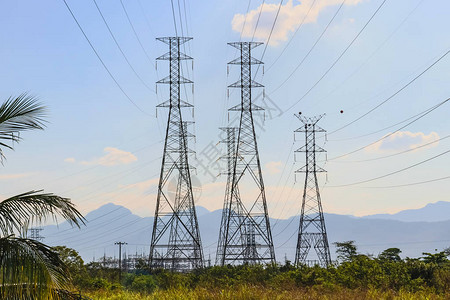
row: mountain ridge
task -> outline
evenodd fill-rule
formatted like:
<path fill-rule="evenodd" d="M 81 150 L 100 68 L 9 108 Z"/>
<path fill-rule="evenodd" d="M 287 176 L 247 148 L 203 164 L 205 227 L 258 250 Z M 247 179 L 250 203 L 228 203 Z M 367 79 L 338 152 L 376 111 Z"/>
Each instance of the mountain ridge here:
<path fill-rule="evenodd" d="M 359 217 L 325 213 L 325 219 L 332 257 L 335 257 L 333 242 L 354 240 L 361 253 L 367 253 L 378 255 L 382 250 L 392 247 L 397 247 L 403 250 L 402 257 L 418 257 L 424 252 L 432 252 L 436 249 L 443 249 L 450 246 L 450 220 L 430 222 L 407 222 L 394 220 Z M 72 228 L 65 222 L 57 226 L 53 225 L 45 226 L 42 232 L 46 243 L 53 246 L 64 245 L 77 250 L 85 260 L 89 261 L 104 255 L 111 256 L 117 255 L 117 247 L 113 244 L 118 241 L 123 241 L 128 243 L 126 250 L 135 253 L 148 253 L 153 223 L 153 217 L 141 217 L 134 214 L 126 207 L 109 203 L 86 214 L 86 225 L 80 229 Z M 295 254 L 299 216 L 294 216 L 288 219 L 270 219 L 275 249 L 278 260 L 286 255 L 292 261 Z M 198 216 L 198 220 L 205 258 L 211 256 L 214 260 L 222 210 L 217 210 L 210 212 L 201 207 Z"/>

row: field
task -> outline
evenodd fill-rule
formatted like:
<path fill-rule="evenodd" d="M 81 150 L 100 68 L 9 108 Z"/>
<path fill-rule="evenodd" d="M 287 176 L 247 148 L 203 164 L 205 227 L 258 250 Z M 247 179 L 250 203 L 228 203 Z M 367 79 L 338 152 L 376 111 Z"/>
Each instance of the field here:
<path fill-rule="evenodd" d="M 241 286 L 234 288 L 218 289 L 212 290 L 203 288 L 191 289 L 177 289 L 161 290 L 155 291 L 150 294 L 144 294 L 128 291 L 103 291 L 91 292 L 87 294 L 90 298 L 101 300 L 105 299 L 120 300 L 135 300 L 142 299 L 146 300 L 161 299 L 190 299 L 194 300 L 219 299 L 245 299 L 249 300 L 266 299 L 332 299 L 340 300 L 349 299 L 391 299 L 412 300 L 427 299 L 431 300 L 446 299 L 450 299 L 450 294 L 436 294 L 432 292 L 420 292 L 388 291 L 335 288 L 325 288 L 321 287 L 307 288 L 298 288 L 286 290 L 265 288 L 260 286 Z"/>

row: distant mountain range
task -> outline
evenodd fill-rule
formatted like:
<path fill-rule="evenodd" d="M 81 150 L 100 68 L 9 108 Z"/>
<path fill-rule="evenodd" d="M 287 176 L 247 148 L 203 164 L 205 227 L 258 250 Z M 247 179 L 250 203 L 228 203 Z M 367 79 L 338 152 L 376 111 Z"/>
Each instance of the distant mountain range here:
<path fill-rule="evenodd" d="M 361 217 L 333 214 L 325 214 L 326 225 L 332 254 L 335 258 L 333 242 L 354 240 L 361 253 L 378 255 L 382 250 L 392 247 L 401 248 L 403 257 L 419 257 L 425 252 L 441 251 L 445 248 L 450 246 L 450 202 L 441 202 L 430 204 L 420 209 L 402 211 L 392 215 L 384 214 Z M 111 256 L 117 255 L 117 248 L 113 242 L 120 241 L 128 242 L 125 251 L 148 254 L 153 222 L 153 217 L 147 217 L 143 218 L 133 214 L 127 208 L 109 203 L 91 212 L 86 215 L 87 225 L 79 229 L 73 229 L 65 222 L 58 226 L 52 225 L 44 227 L 42 234 L 45 238 L 44 242 L 53 245 L 64 245 L 76 249 L 87 262 L 104 255 Z M 288 260 L 294 260 L 299 220 L 299 215 L 285 220 L 270 219 L 277 261 L 283 262 L 286 256 Z M 218 235 L 222 212 L 218 210 L 211 212 L 202 207 L 197 207 L 197 213 L 205 258 L 214 261 Z"/>
<path fill-rule="evenodd" d="M 380 214 L 370 215 L 363 218 L 370 219 L 385 219 L 401 221 L 406 222 L 428 222 L 445 221 L 450 219 L 450 202 L 440 201 L 439 202 L 427 204 L 425 207 L 417 209 L 410 209 L 401 211 L 395 214 Z"/>

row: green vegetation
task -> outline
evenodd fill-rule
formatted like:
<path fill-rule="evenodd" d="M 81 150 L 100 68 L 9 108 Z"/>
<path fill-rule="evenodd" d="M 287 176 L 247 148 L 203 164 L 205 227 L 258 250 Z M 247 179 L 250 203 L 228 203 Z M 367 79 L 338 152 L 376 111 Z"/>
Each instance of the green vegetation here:
<path fill-rule="evenodd" d="M 378 299 L 447 299 L 450 295 L 450 263 L 447 251 L 432 254 L 427 252 L 419 259 L 401 259 L 399 255 L 401 251 L 396 248 L 388 248 L 375 258 L 357 253 L 354 241 L 337 243 L 337 252 L 351 254 L 341 256 L 340 264 L 327 268 L 302 266 L 297 268 L 288 261 L 283 265 L 247 265 L 203 268 L 187 274 L 158 270 L 150 273 L 144 264 L 139 269 L 122 275 L 122 282 L 118 282 L 118 269 L 104 268 L 101 263 L 96 262 L 85 265 L 75 251 L 64 247 L 57 247 L 58 252 L 71 255 L 61 255 L 70 268 L 78 290 L 94 299 L 353 299 L 357 298 Z"/>
<path fill-rule="evenodd" d="M 0 201 L 0 299 L 51 299 L 70 298 L 72 294 L 66 290 L 70 288 L 70 274 L 68 269 L 55 251 L 45 244 L 26 238 L 27 231 L 30 224 L 40 223 L 50 217 L 60 216 L 71 224 L 79 227 L 83 222 L 83 217 L 75 208 L 69 199 L 38 191 L 31 191 Z M 21 141 L 19 133 L 23 131 L 38 129 L 43 129 L 45 113 L 45 108 L 37 102 L 35 98 L 23 94 L 16 98 L 9 98 L 0 107 L 0 161 L 3 165 L 5 157 L 4 148 L 13 149 L 12 144 Z"/>

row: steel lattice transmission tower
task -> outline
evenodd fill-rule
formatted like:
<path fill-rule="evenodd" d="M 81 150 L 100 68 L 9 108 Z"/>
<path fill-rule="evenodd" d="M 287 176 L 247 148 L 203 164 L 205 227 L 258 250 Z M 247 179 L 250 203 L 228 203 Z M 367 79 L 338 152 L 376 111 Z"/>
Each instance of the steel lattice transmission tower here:
<path fill-rule="evenodd" d="M 182 84 L 194 83 L 181 75 L 181 61 L 193 59 L 179 50 L 181 45 L 192 39 L 188 37 L 165 37 L 156 39 L 170 46 L 168 52 L 156 59 L 169 61 L 170 74 L 156 84 L 168 84 L 170 88 L 170 99 L 157 106 L 160 107 L 167 107 L 169 110 L 160 177 L 158 188 L 157 201 L 150 250 L 150 268 L 163 268 L 171 270 L 184 272 L 203 267 L 203 254 L 197 218 L 195 209 L 188 156 L 194 152 L 188 148 L 188 139 L 194 136 L 188 132 L 188 127 L 192 122 L 183 121 L 182 114 L 182 108 L 192 108 L 193 106 L 186 101 L 180 99 L 180 91 Z"/>
<path fill-rule="evenodd" d="M 228 168 L 229 173 L 218 245 L 217 259 L 216 263 L 220 265 L 247 263 L 251 264 L 264 263 L 275 263 L 275 256 L 269 220 L 264 187 L 253 119 L 253 111 L 263 109 L 252 103 L 252 88 L 264 87 L 252 79 L 252 65 L 263 63 L 251 56 L 252 49 L 262 44 L 255 42 L 237 42 L 228 44 L 240 51 L 240 57 L 230 62 L 231 65 L 240 65 L 240 79 L 228 88 L 239 88 L 241 92 L 241 103 L 229 109 L 231 111 L 240 111 L 240 122 L 236 135 L 229 133 L 228 138 L 228 155 L 229 159 Z M 247 189 L 250 185 L 257 190 L 256 196 L 240 195 L 241 185 L 244 181 L 244 177 L 250 181 L 245 183 Z M 244 203 L 249 203 L 249 209 L 245 207 Z"/>
<path fill-rule="evenodd" d="M 224 244 L 227 233 L 227 228 L 231 227 L 232 231 L 239 230 L 238 228 L 242 221 L 243 215 L 244 215 L 241 203 L 237 201 L 231 202 L 231 189 L 233 178 L 234 163 L 236 155 L 236 139 L 238 128 L 234 127 L 226 127 L 221 129 L 226 134 L 226 138 L 220 142 L 227 144 L 226 145 L 227 151 L 227 155 L 220 158 L 226 159 L 227 165 L 227 170 L 225 174 L 227 177 L 226 189 L 222 214 L 216 258 L 216 265 L 222 265 L 224 257 Z M 241 240 L 240 250 L 244 244 Z M 243 233 L 238 238 L 243 238 Z M 239 193 L 237 189 L 236 191 L 237 195 Z M 229 219 L 230 223 L 228 224 Z"/>
<path fill-rule="evenodd" d="M 39 242 L 43 242 L 44 238 L 41 234 L 41 233 L 43 230 L 43 228 L 39 227 L 33 227 L 29 229 L 30 235 L 30 239 L 31 239 L 35 240 Z"/>
<path fill-rule="evenodd" d="M 305 183 L 303 195 L 298 237 L 295 260 L 295 265 L 303 264 L 307 264 L 307 259 L 311 246 L 315 249 L 320 266 L 327 266 L 331 264 L 331 259 L 325 224 L 317 176 L 318 173 L 327 171 L 317 166 L 316 161 L 316 153 L 326 151 L 316 144 L 316 132 L 326 132 L 316 124 L 324 115 L 311 118 L 303 117 L 300 113 L 295 115 L 304 125 L 296 130 L 295 133 L 305 133 L 305 145 L 294 152 L 304 152 L 306 157 L 306 165 L 295 172 L 300 173 L 305 173 Z"/>

